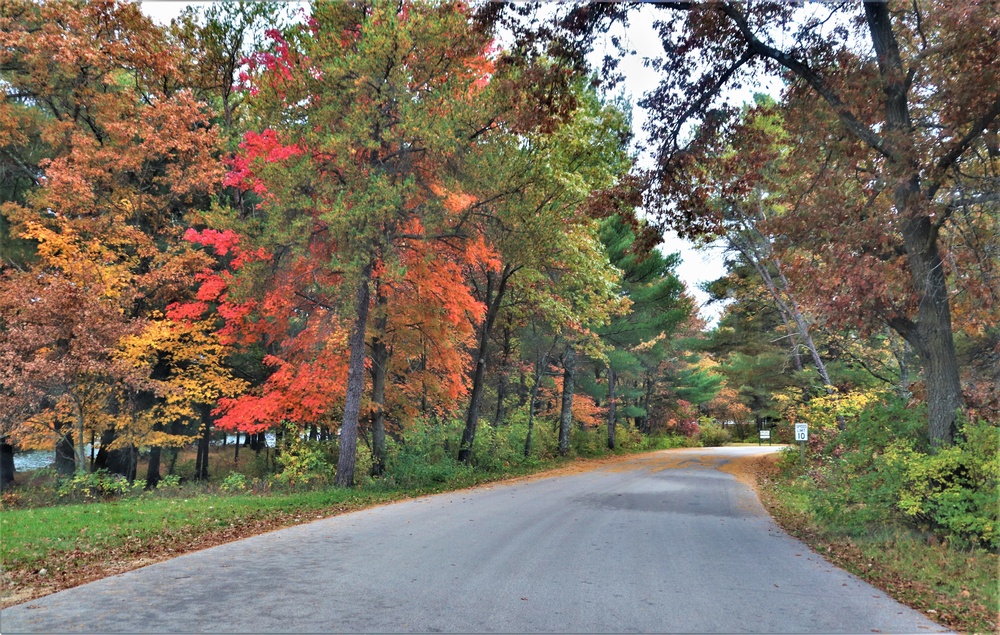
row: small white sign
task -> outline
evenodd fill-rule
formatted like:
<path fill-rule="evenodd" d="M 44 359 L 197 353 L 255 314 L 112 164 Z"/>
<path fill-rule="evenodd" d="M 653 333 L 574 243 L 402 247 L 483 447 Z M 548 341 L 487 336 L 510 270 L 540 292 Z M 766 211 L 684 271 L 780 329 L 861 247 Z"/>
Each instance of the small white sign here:
<path fill-rule="evenodd" d="M 760 430 L 759 433 L 759 438 L 762 439 L 770 439 L 771 434 L 770 430 Z"/>
<path fill-rule="evenodd" d="M 795 441 L 808 441 L 808 425 L 805 423 L 796 423 L 794 427 L 795 437 Z"/>

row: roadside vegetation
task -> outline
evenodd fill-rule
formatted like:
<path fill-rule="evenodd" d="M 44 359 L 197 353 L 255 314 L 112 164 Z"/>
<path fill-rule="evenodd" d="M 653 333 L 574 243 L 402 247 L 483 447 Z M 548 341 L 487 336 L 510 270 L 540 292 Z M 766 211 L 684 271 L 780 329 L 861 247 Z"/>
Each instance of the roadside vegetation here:
<path fill-rule="evenodd" d="M 780 524 L 830 560 L 888 592 L 893 597 L 924 612 L 930 618 L 960 632 L 997 632 L 1000 609 L 1000 560 L 997 553 L 1000 542 L 1000 431 L 985 421 L 963 421 L 956 444 L 936 453 L 930 452 L 920 431 L 922 416 L 918 409 L 907 409 L 896 399 L 885 397 L 846 417 L 845 430 L 838 430 L 830 408 L 815 408 L 800 414 L 804 418 L 813 417 L 805 462 L 795 446 L 783 451 L 780 456 L 756 459 L 751 470 L 766 506 Z"/>

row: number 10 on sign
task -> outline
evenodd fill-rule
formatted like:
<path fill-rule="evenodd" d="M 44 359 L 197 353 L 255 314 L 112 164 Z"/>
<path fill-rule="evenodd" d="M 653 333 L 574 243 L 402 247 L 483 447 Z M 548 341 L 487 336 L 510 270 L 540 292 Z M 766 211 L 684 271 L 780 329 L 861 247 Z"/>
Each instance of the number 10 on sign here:
<path fill-rule="evenodd" d="M 808 425 L 805 423 L 796 423 L 794 427 L 795 437 L 795 441 L 808 441 Z"/>

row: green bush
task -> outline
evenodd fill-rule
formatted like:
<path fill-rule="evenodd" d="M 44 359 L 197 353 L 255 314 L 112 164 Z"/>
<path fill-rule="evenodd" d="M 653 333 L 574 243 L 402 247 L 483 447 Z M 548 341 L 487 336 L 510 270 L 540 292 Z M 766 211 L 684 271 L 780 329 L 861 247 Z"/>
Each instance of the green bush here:
<path fill-rule="evenodd" d="M 157 490 L 172 490 L 179 489 L 181 481 L 180 475 L 175 474 L 169 474 L 160 478 L 159 482 L 157 484 Z"/>
<path fill-rule="evenodd" d="M 249 480 L 244 474 L 237 472 L 230 472 L 221 483 L 219 487 L 224 491 L 229 492 L 243 492 L 249 487 Z"/>
<path fill-rule="evenodd" d="M 623 451 L 634 451 L 646 448 L 647 438 L 640 430 L 631 425 L 616 423 L 615 432 L 616 450 Z"/>
<path fill-rule="evenodd" d="M 811 428 L 808 449 L 811 458 L 807 476 L 814 482 L 811 495 L 814 511 L 827 525 L 839 527 L 848 532 L 865 532 L 887 527 L 903 519 L 896 504 L 903 485 L 904 468 L 892 452 L 885 454 L 890 448 L 915 447 L 921 445 L 921 437 L 927 434 L 923 408 L 906 408 L 906 404 L 889 395 L 845 419 L 844 431 L 813 435 Z"/>
<path fill-rule="evenodd" d="M 606 424 L 595 428 L 586 428 L 582 429 L 575 426 L 571 432 L 570 441 L 572 450 L 575 455 L 585 457 L 593 457 L 602 455 L 607 452 L 607 441 Z"/>
<path fill-rule="evenodd" d="M 59 496 L 74 499 L 84 499 L 120 497 L 131 493 L 137 489 L 141 490 L 146 483 L 137 480 L 134 485 L 129 483 L 125 477 L 117 474 L 110 474 L 106 469 L 88 473 L 77 473 L 60 483 L 57 491 Z"/>
<path fill-rule="evenodd" d="M 384 481 L 388 486 L 399 486 L 407 488 L 428 488 L 472 476 L 472 467 L 457 462 L 457 453 L 461 436 L 462 422 L 458 420 L 445 421 L 429 420 L 415 422 L 403 431 L 401 440 L 388 439 L 386 474 Z"/>
<path fill-rule="evenodd" d="M 896 505 L 907 517 L 963 546 L 975 545 L 993 548 L 1000 547 L 1000 428 L 984 421 L 964 423 L 963 434 L 955 445 L 944 448 L 933 454 L 925 454 L 902 444 L 894 445 L 887 453 L 887 460 L 896 462 L 903 478 Z"/>
<path fill-rule="evenodd" d="M 287 424 L 275 460 L 279 470 L 275 478 L 277 482 L 287 485 L 306 484 L 317 480 L 329 478 L 333 472 L 333 465 L 328 461 L 327 444 L 307 439 L 295 425 Z M 368 457 L 368 468 L 370 469 L 371 461 L 369 452 Z M 359 446 L 358 459 L 363 454 Z M 363 462 L 356 459 L 356 465 Z"/>
<path fill-rule="evenodd" d="M 527 423 L 516 422 L 500 426 L 494 426 L 482 421 L 478 427 L 473 444 L 472 461 L 474 466 L 481 471 L 492 472 L 501 472 L 524 461 L 523 451 L 525 438 L 527 434 Z"/>
<path fill-rule="evenodd" d="M 802 477 L 808 479 L 811 510 L 828 526 L 859 535 L 895 526 L 908 524 L 937 535 L 959 546 L 979 546 L 994 548 L 1000 547 L 1000 486 L 1000 428 L 985 421 L 960 424 L 960 433 L 954 445 L 932 451 L 927 440 L 925 407 L 909 407 L 894 396 L 887 395 L 846 419 L 846 428 L 838 433 L 809 439 L 810 461 Z M 779 465 L 787 470 L 799 470 L 797 452 L 790 452 Z"/>
<path fill-rule="evenodd" d="M 706 417 L 699 419 L 699 427 L 700 431 L 698 437 L 703 447 L 720 447 L 725 445 L 731 441 L 731 432 L 721 425 Z"/>
<path fill-rule="evenodd" d="M 195 479 L 196 467 L 196 462 L 194 459 L 191 459 L 178 462 L 174 470 L 174 474 L 178 476 L 183 481 L 191 481 Z"/>
<path fill-rule="evenodd" d="M 682 435 L 670 434 L 662 434 L 646 437 L 643 449 L 651 451 L 681 448 L 697 447 L 697 440 Z"/>

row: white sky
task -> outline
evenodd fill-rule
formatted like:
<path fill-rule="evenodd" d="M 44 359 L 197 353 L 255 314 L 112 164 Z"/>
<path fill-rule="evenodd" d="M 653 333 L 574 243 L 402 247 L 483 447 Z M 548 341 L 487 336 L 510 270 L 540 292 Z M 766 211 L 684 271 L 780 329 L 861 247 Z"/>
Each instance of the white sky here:
<path fill-rule="evenodd" d="M 643 58 L 658 56 L 662 51 L 653 24 L 657 17 L 657 10 L 650 7 L 643 7 L 640 14 L 630 18 L 628 29 L 617 28 L 625 43 L 637 51 L 636 55 L 628 56 L 621 60 L 619 70 L 625 78 L 622 86 L 633 104 L 633 126 L 637 140 L 646 141 L 643 126 L 648 119 L 648 113 L 636 103 L 645 92 L 657 84 L 657 77 L 653 70 L 644 66 Z M 709 296 L 698 289 L 699 284 L 716 279 L 725 274 L 721 249 L 712 247 L 697 250 L 687 241 L 670 232 L 664 238 L 663 250 L 668 253 L 681 252 L 682 262 L 676 272 L 700 304 L 705 302 Z M 140 3 L 143 12 L 160 24 L 167 24 L 187 6 L 205 6 L 212 2 L 190 2 L 183 0 L 145 0 Z M 714 325 L 722 309 L 720 305 L 701 307 L 702 316 Z M 649 165 L 650 156 L 640 156 L 639 165 Z M 752 98 L 753 90 L 747 89 L 743 98 L 748 101 Z M 592 61 L 598 64 L 604 52 L 597 52 Z M 775 83 L 764 87 L 767 91 L 776 94 Z M 305 6 L 307 2 L 293 2 Z"/>

